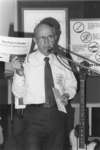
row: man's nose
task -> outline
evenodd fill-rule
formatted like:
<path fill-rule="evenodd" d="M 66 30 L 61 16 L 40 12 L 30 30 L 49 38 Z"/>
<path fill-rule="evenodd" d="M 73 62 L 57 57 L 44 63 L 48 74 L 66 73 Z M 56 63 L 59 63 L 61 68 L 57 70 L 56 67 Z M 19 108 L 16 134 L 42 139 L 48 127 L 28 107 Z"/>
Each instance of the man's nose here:
<path fill-rule="evenodd" d="M 49 37 L 46 37 L 45 40 L 45 44 L 49 45 L 50 43 Z"/>

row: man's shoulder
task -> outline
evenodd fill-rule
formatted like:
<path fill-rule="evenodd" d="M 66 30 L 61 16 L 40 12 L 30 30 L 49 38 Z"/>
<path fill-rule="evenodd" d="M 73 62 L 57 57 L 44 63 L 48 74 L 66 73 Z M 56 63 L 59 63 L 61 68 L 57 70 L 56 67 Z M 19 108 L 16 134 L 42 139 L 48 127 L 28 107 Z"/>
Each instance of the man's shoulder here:
<path fill-rule="evenodd" d="M 27 57 L 27 60 L 29 60 L 36 57 L 37 55 L 37 51 L 32 51 L 34 52 L 29 53 Z"/>
<path fill-rule="evenodd" d="M 31 57 L 37 55 L 37 50 L 32 51 L 30 54 L 29 52 L 29 57 Z"/>
<path fill-rule="evenodd" d="M 40 56 L 41 56 L 38 51 L 35 51 L 31 53 L 27 56 L 25 63 L 29 65 L 36 66 L 40 65 L 41 61 Z"/>
<path fill-rule="evenodd" d="M 67 66 L 68 68 L 69 64 L 67 59 L 63 57 L 57 56 L 55 60 L 55 63 L 63 68 L 63 67 L 66 68 L 65 66 Z"/>

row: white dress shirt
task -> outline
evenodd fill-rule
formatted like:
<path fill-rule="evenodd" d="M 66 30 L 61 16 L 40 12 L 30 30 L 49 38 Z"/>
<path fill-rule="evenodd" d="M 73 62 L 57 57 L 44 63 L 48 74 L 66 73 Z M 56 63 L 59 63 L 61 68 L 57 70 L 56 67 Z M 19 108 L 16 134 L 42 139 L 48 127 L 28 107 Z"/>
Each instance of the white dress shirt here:
<path fill-rule="evenodd" d="M 23 101 L 25 105 L 28 104 L 38 104 L 45 103 L 45 95 L 44 78 L 44 67 L 45 63 L 44 60 L 45 56 L 37 50 L 36 52 L 30 54 L 23 65 L 24 69 L 24 76 L 19 76 L 19 75 L 15 73 L 13 79 L 12 90 L 15 96 L 19 97 L 23 97 Z M 75 96 L 77 87 L 77 82 L 74 76 L 72 71 L 66 68 L 59 62 L 54 54 L 50 54 L 48 57 L 50 58 L 49 62 L 51 66 L 54 82 L 55 88 L 57 88 L 62 96 L 64 93 L 68 93 L 69 95 L 69 99 L 71 99 Z"/>

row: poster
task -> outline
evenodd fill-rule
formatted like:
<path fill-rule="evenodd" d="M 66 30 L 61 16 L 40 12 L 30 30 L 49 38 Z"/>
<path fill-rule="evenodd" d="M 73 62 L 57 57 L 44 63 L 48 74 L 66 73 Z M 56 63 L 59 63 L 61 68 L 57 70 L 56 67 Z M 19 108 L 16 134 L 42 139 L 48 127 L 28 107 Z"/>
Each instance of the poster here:
<path fill-rule="evenodd" d="M 27 55 L 30 49 L 31 45 L 32 38 L 20 38 L 12 37 L 4 36 L 0 36 L 0 61 L 9 62 L 9 57 L 12 55 L 22 55 L 26 54 Z"/>
<path fill-rule="evenodd" d="M 100 19 L 72 19 L 72 20 L 70 20 L 70 50 L 76 54 L 78 54 L 79 56 L 76 56 L 77 55 L 71 54 L 74 60 L 75 61 L 79 63 L 81 63 L 82 61 L 87 60 L 89 63 L 92 69 L 92 68 L 96 70 L 100 71 Z M 83 56 L 84 58 L 80 57 L 79 56 Z M 86 59 L 83 59 L 86 58 Z M 93 61 L 93 62 L 92 61 Z M 93 63 L 94 62 L 94 63 Z"/>

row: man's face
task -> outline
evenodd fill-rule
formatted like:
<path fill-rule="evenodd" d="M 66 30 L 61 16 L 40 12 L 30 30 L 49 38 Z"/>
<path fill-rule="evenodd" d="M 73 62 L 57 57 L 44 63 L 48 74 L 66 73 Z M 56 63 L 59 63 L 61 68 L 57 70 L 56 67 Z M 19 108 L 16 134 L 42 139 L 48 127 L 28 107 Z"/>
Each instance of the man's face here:
<path fill-rule="evenodd" d="M 48 51 L 49 50 L 52 48 L 53 48 L 54 45 L 56 40 L 55 30 L 51 27 L 47 25 L 43 24 L 39 26 L 36 32 L 35 41 L 36 45 L 37 44 L 39 51 L 45 55 L 48 55 L 49 54 Z"/>

